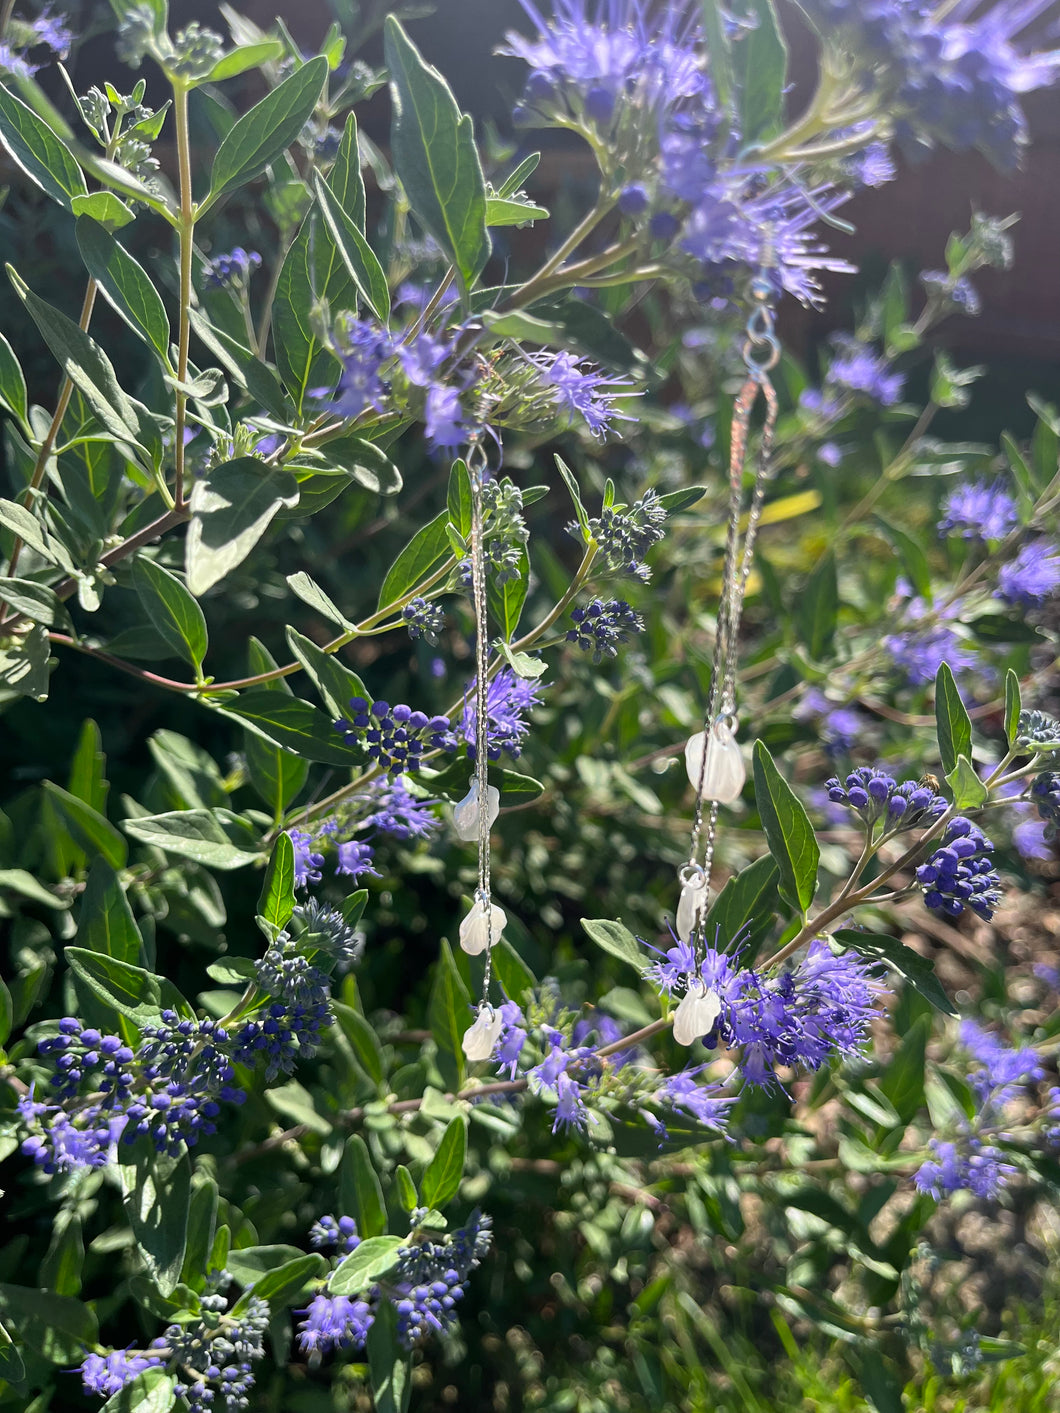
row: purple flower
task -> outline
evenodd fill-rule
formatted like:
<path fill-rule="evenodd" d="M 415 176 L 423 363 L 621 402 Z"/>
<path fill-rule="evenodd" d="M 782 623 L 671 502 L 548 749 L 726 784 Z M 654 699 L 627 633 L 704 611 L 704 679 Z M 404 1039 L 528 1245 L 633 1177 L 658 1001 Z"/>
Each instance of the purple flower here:
<path fill-rule="evenodd" d="M 598 546 L 598 552 L 602 567 L 613 573 L 628 574 L 645 582 L 650 578 L 650 570 L 643 561 L 650 548 L 664 537 L 664 529 L 667 513 L 654 490 L 649 489 L 632 505 L 622 510 L 606 505 L 599 516 L 589 519 L 589 529 Z M 580 539 L 582 535 L 581 527 L 573 522 L 568 527 L 569 533 Z"/>
<path fill-rule="evenodd" d="M 994 595 L 1013 607 L 1029 607 L 1040 605 L 1060 587 L 1060 555 L 1055 546 L 1041 540 L 1025 544 L 1014 560 L 1001 566 L 998 572 L 998 584 Z"/>
<path fill-rule="evenodd" d="M 320 883 L 322 876 L 321 870 L 324 862 L 323 855 L 313 850 L 314 837 L 303 830 L 291 828 L 287 831 L 293 845 L 295 854 L 294 866 L 295 870 L 295 883 L 297 887 L 304 887 L 311 883 Z"/>
<path fill-rule="evenodd" d="M 583 419 L 594 436 L 602 438 L 611 430 L 613 420 L 636 421 L 634 417 L 618 411 L 613 404 L 616 397 L 630 394 L 633 386 L 625 379 L 606 376 L 584 360 L 577 359 L 565 351 L 556 352 L 542 351 L 528 356 L 537 368 L 541 381 L 551 393 L 560 411 L 571 421 L 577 415 Z"/>
<path fill-rule="evenodd" d="M 382 876 L 372 865 L 374 857 L 374 850 L 370 844 L 362 841 L 349 840 L 338 845 L 335 872 L 356 878 L 363 874 L 369 874 L 376 877 Z"/>
<path fill-rule="evenodd" d="M 972 648 L 964 645 L 954 630 L 943 625 L 918 631 L 911 629 L 883 638 L 883 646 L 890 656 L 894 666 L 902 670 L 911 686 L 926 685 L 933 682 L 942 663 L 947 663 L 955 675 L 975 668 L 978 664 L 978 653 Z"/>
<path fill-rule="evenodd" d="M 589 1121 L 596 1122 L 586 1107 L 582 1098 L 583 1086 L 564 1070 L 557 1076 L 555 1087 L 557 1096 L 552 1130 L 554 1134 L 561 1127 L 567 1129 L 574 1128 L 582 1132 L 587 1132 Z"/>
<path fill-rule="evenodd" d="M 729 1110 L 735 1101 L 734 1096 L 722 1096 L 719 1084 L 703 1084 L 695 1082 L 705 1066 L 684 1069 L 668 1077 L 654 1095 L 656 1102 L 689 1115 L 704 1127 L 724 1133 L 729 1120 Z"/>
<path fill-rule="evenodd" d="M 514 1002 L 504 1002 L 499 1011 L 503 1021 L 503 1027 L 495 1052 L 495 1060 L 501 1068 L 507 1068 L 509 1078 L 514 1078 L 522 1050 L 528 1038 L 524 1017 L 520 1007 Z"/>
<path fill-rule="evenodd" d="M 366 800 L 375 807 L 365 818 L 364 825 L 402 841 L 426 837 L 441 826 L 432 811 L 435 800 L 417 798 L 409 790 L 402 776 L 386 781 L 375 781 Z"/>
<path fill-rule="evenodd" d="M 262 257 L 258 252 L 236 247 L 231 252 L 219 254 L 203 264 L 203 280 L 206 288 L 222 288 L 239 290 L 245 288 L 253 271 L 262 265 Z"/>
<path fill-rule="evenodd" d="M 503 750 L 517 760 L 530 727 L 526 715 L 543 700 L 539 694 L 540 683 L 520 677 L 506 665 L 490 681 L 487 689 L 488 755 L 491 760 L 498 761 Z M 467 742 L 469 757 L 474 758 L 477 746 L 476 685 L 474 681 L 468 685 L 459 733 L 462 739 Z"/>
<path fill-rule="evenodd" d="M 363 1350 L 375 1314 L 367 1302 L 340 1296 L 331 1296 L 322 1292 L 317 1294 L 303 1313 L 304 1317 L 298 1327 L 299 1345 L 304 1353 L 324 1353 L 339 1349 Z"/>
<path fill-rule="evenodd" d="M 388 332 L 369 320 L 348 318 L 343 325 L 337 352 L 343 365 L 343 371 L 332 399 L 333 410 L 338 416 L 355 419 L 370 407 L 381 413 L 386 407 L 387 389 L 380 370 L 394 354 L 393 340 Z"/>
<path fill-rule="evenodd" d="M 959 915 L 966 906 L 986 921 L 990 920 L 1001 899 L 999 876 L 991 861 L 993 844 L 971 820 L 958 815 L 948 823 L 940 843 L 928 860 L 917 868 L 915 877 L 924 890 L 924 902 L 929 909 L 953 916 Z"/>
<path fill-rule="evenodd" d="M 959 1041 L 977 1063 L 968 1076 L 981 1107 L 998 1110 L 1016 1096 L 1020 1087 L 1043 1080 L 1047 1074 L 1034 1047 L 1015 1049 L 1003 1045 L 996 1036 L 980 1027 L 974 1020 L 964 1019 L 959 1028 Z"/>
<path fill-rule="evenodd" d="M 997 483 L 974 482 L 959 487 L 949 495 L 943 506 L 943 516 L 938 525 L 939 532 L 944 535 L 955 534 L 963 538 L 987 541 L 1003 539 L 1018 522 L 1016 502 L 1009 492 Z"/>
<path fill-rule="evenodd" d="M 441 716 L 430 717 L 403 704 L 393 706 L 382 700 L 371 703 L 359 697 L 350 700 L 351 716 L 335 722 L 335 728 L 349 744 L 364 744 L 371 759 L 375 761 L 394 779 L 405 773 L 418 770 L 424 749 L 428 746 L 436 750 L 452 750 L 456 743 L 448 718 Z"/>
<path fill-rule="evenodd" d="M 80 1366 L 83 1387 L 85 1392 L 109 1398 L 120 1391 L 139 1374 L 148 1368 L 160 1366 L 163 1362 L 160 1356 L 134 1352 L 129 1348 L 114 1350 L 104 1355 L 89 1353 Z"/>
<path fill-rule="evenodd" d="M 930 296 L 942 301 L 948 312 L 959 311 L 971 317 L 977 316 L 981 311 L 981 302 L 977 291 L 966 276 L 953 277 L 948 272 L 935 270 L 925 270 L 920 273 L 919 279 Z"/>
<path fill-rule="evenodd" d="M 398 358 L 407 378 L 417 387 L 429 388 L 432 384 L 434 374 L 450 350 L 443 343 L 426 333 L 421 333 L 410 342 L 402 342 L 397 345 Z"/>
<path fill-rule="evenodd" d="M 843 450 L 837 443 L 830 441 L 821 444 L 817 450 L 818 460 L 823 464 L 833 468 L 837 467 L 843 459 Z"/>
<path fill-rule="evenodd" d="M 425 410 L 426 434 L 431 449 L 454 452 L 467 441 L 469 429 L 464 419 L 457 389 L 445 385 L 433 384 L 427 394 Z"/>
<path fill-rule="evenodd" d="M 884 142 L 873 142 L 860 154 L 851 161 L 851 169 L 857 181 L 862 185 L 872 188 L 880 187 L 896 178 L 896 168 L 890 150 Z"/>
<path fill-rule="evenodd" d="M 613 658 L 617 656 L 618 646 L 629 639 L 630 634 L 644 632 L 644 620 L 627 602 L 619 600 L 602 601 L 594 598 L 586 607 L 572 610 L 570 617 L 575 626 L 566 633 L 566 641 L 576 643 L 579 648 L 592 653 L 594 663 L 600 663 L 604 657 Z"/>
<path fill-rule="evenodd" d="M 886 830 L 915 828 L 925 825 L 939 818 L 947 809 L 947 801 L 928 786 L 912 781 L 898 782 L 880 767 L 859 767 L 845 777 L 843 784 L 836 776 L 825 782 L 829 800 L 855 810 L 867 824 L 871 825 L 883 818 Z"/>
<path fill-rule="evenodd" d="M 1017 1169 L 1005 1160 L 1001 1151 L 973 1136 L 965 1136 L 958 1142 L 931 1139 L 929 1146 L 933 1156 L 925 1161 L 914 1176 L 914 1183 L 919 1191 L 928 1193 L 938 1199 L 964 1188 L 983 1200 L 994 1200 Z"/>
<path fill-rule="evenodd" d="M 885 359 L 876 354 L 868 347 L 849 335 L 839 335 L 833 339 L 836 351 L 826 375 L 826 382 L 851 392 L 865 394 L 887 407 L 899 401 L 904 383 L 904 376 L 891 370 Z"/>
<path fill-rule="evenodd" d="M 319 1218 L 310 1229 L 310 1246 L 315 1250 L 340 1251 L 344 1254 L 349 1254 L 361 1243 L 355 1219 L 351 1216 L 345 1215 L 336 1220 L 333 1215 L 327 1214 Z"/>

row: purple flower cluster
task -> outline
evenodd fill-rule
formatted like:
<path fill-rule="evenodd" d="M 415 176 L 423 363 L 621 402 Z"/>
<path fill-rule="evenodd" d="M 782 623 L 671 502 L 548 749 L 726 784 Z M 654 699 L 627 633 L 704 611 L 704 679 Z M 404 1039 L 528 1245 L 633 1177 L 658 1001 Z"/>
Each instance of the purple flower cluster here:
<path fill-rule="evenodd" d="M 463 1297 L 470 1274 L 487 1254 L 492 1240 L 490 1219 L 476 1210 L 465 1226 L 440 1241 L 424 1235 L 399 1250 L 397 1264 L 378 1285 L 372 1287 L 366 1300 L 332 1295 L 325 1289 L 317 1294 L 303 1313 L 298 1335 L 302 1350 L 314 1356 L 336 1350 L 362 1350 L 381 1302 L 388 1301 L 396 1312 L 398 1342 L 409 1350 L 433 1333 L 443 1333 L 453 1325 L 457 1303 Z M 314 1227 L 311 1239 L 318 1250 L 337 1245 L 331 1229 L 336 1225 L 333 1218 L 323 1218 Z"/>
<path fill-rule="evenodd" d="M 83 1387 L 85 1392 L 108 1398 L 119 1392 L 139 1374 L 152 1367 L 159 1367 L 163 1362 L 162 1356 L 131 1348 L 111 1350 L 105 1355 L 89 1353 L 80 1366 Z"/>
<path fill-rule="evenodd" d="M 489 682 L 486 695 L 488 756 L 491 761 L 499 760 L 502 752 L 506 752 L 514 759 L 518 759 L 529 730 L 528 713 L 543 700 L 539 693 L 540 683 L 520 677 L 508 666 L 500 669 Z M 459 731 L 460 738 L 467 743 L 469 758 L 474 759 L 477 751 L 476 684 L 474 680 L 468 685 Z"/>
<path fill-rule="evenodd" d="M 978 293 L 967 276 L 951 276 L 948 272 L 939 270 L 927 270 L 921 272 L 919 278 L 929 295 L 942 303 L 945 312 L 959 312 L 972 317 L 978 316 L 981 311 L 981 303 Z"/>
<path fill-rule="evenodd" d="M 438 605 L 419 596 L 410 600 L 402 611 L 402 618 L 406 625 L 410 638 L 414 641 L 423 638 L 432 645 L 437 645 L 445 622 L 443 609 Z"/>
<path fill-rule="evenodd" d="M 317 1219 L 310 1231 L 310 1244 L 313 1249 L 345 1255 L 356 1249 L 360 1242 L 356 1221 L 352 1216 L 344 1215 L 337 1219 L 329 1213 Z"/>
<path fill-rule="evenodd" d="M 965 615 L 962 601 L 928 603 L 924 598 L 914 595 L 907 581 L 899 579 L 896 588 L 899 600 L 906 599 L 899 606 L 903 621 L 907 624 L 901 631 L 883 638 L 883 646 L 895 666 L 903 671 L 910 686 L 922 686 L 933 682 L 942 663 L 946 663 L 955 675 L 975 668 L 978 664 L 978 656 L 974 649 L 967 647 L 949 623 Z"/>
<path fill-rule="evenodd" d="M 356 878 L 364 875 L 381 876 L 373 866 L 378 839 L 388 837 L 403 842 L 426 837 L 439 828 L 439 822 L 433 812 L 434 800 L 413 796 L 402 776 L 372 781 L 365 791 L 347 802 L 341 814 L 324 821 L 314 834 L 294 828 L 287 830 L 295 848 L 295 880 L 297 888 L 320 882 L 325 861 L 324 849 L 335 848 L 335 873 Z"/>
<path fill-rule="evenodd" d="M 1060 833 L 1060 774 L 1053 772 L 1043 772 L 1036 777 L 1032 783 L 1029 793 L 1041 819 L 1046 821 L 1044 835 L 1047 840 L 1056 839 Z"/>
<path fill-rule="evenodd" d="M 1060 588 L 1060 553 L 1054 545 L 1041 540 L 1028 543 L 1022 547 L 1013 561 L 1000 566 L 995 596 L 1010 606 L 1027 608 L 1040 605 Z"/>
<path fill-rule="evenodd" d="M 914 828 L 927 825 L 940 817 L 947 809 L 947 801 L 926 784 L 908 780 L 900 783 L 879 767 L 860 767 L 847 775 L 843 783 L 836 777 L 829 778 L 825 786 L 830 802 L 852 808 L 870 827 L 883 818 L 885 830 Z"/>
<path fill-rule="evenodd" d="M 833 41 L 837 37 L 859 68 L 862 87 L 876 94 L 895 119 L 897 135 L 905 148 L 921 148 L 939 143 L 959 151 L 977 148 L 1000 167 L 1014 166 L 1027 139 L 1026 122 L 1018 99 L 1023 93 L 1052 83 L 1060 65 L 1060 52 L 1026 53 L 1017 47 L 1017 38 L 1049 5 L 1050 0 L 1000 1 L 984 13 L 979 0 L 962 0 L 946 7 L 942 21 L 935 18 L 932 6 L 920 0 L 803 0 L 807 13 Z"/>
<path fill-rule="evenodd" d="M 827 372 L 825 382 L 827 387 L 865 395 L 885 406 L 892 406 L 900 398 L 904 383 L 904 376 L 892 370 L 886 360 L 856 338 L 845 334 L 833 336 L 835 352 Z"/>
<path fill-rule="evenodd" d="M 52 52 L 47 62 L 52 58 L 63 60 L 67 58 L 72 40 L 72 34 L 63 17 L 55 15 L 48 6 L 33 21 L 11 16 L 7 21 L 7 31 L 0 41 L 0 75 L 8 74 L 16 78 L 29 79 L 45 65 L 29 58 L 32 52 L 46 47 Z"/>
<path fill-rule="evenodd" d="M 402 704 L 392 706 L 384 700 L 370 702 L 361 696 L 350 699 L 351 718 L 342 718 L 335 722 L 335 728 L 349 745 L 366 745 L 368 754 L 393 780 L 404 773 L 418 770 L 421 756 L 426 748 L 445 751 L 454 749 L 456 742 L 449 719 L 439 715 L 431 716 Z"/>
<path fill-rule="evenodd" d="M 601 439 L 611 430 L 613 421 L 632 421 L 636 419 L 614 407 L 615 399 L 632 393 L 632 385 L 626 379 L 607 376 L 591 365 L 567 352 L 543 351 L 529 355 L 538 372 L 538 379 L 555 404 L 558 412 L 571 422 L 577 417 L 582 418 L 593 435 Z"/>
<path fill-rule="evenodd" d="M 854 707 L 834 706 L 819 690 L 809 689 L 792 713 L 796 720 L 815 720 L 819 731 L 821 743 L 826 753 L 833 757 L 847 753 L 864 738 L 866 727 L 865 717 Z"/>
<path fill-rule="evenodd" d="M 995 1200 L 1009 1178 L 1018 1170 L 1006 1161 L 1001 1150 L 973 1135 L 964 1135 L 954 1142 L 931 1138 L 929 1145 L 932 1156 L 923 1163 L 914 1176 L 914 1182 L 918 1190 L 929 1194 L 939 1200 L 944 1196 L 963 1189 L 984 1200 Z"/>
<path fill-rule="evenodd" d="M 948 496 L 943 506 L 943 515 L 937 527 L 942 535 L 957 535 L 966 539 L 977 539 L 984 542 L 1002 540 L 1018 522 L 1018 513 L 1015 500 L 1004 487 L 996 483 L 973 482 L 959 487 Z"/>
<path fill-rule="evenodd" d="M 834 1057 L 855 1053 L 866 1040 L 871 1021 L 878 1013 L 878 996 L 883 988 L 868 965 L 849 950 L 836 954 L 826 941 L 817 939 L 797 966 L 771 979 L 750 968 L 737 969 L 735 956 L 709 947 L 699 966 L 691 944 L 677 942 L 645 974 L 666 993 L 713 994 L 719 1002 L 715 1022 L 704 1038 L 706 1046 L 741 1050 L 740 1068 L 746 1082 L 767 1088 L 776 1083 L 775 1066 L 818 1068 Z"/>
<path fill-rule="evenodd" d="M 600 663 L 603 659 L 616 657 L 619 645 L 628 640 L 632 634 L 643 632 L 645 625 L 642 616 L 623 600 L 602 601 L 594 598 L 586 607 L 573 609 L 570 616 L 574 625 L 565 635 L 566 641 L 575 643 L 583 651 L 591 652 L 594 663 Z"/>
<path fill-rule="evenodd" d="M 924 901 L 927 908 L 952 916 L 959 915 L 966 906 L 988 922 L 1001 899 L 999 876 L 991 860 L 994 845 L 973 822 L 959 815 L 948 822 L 940 844 L 925 863 L 916 869 L 917 881 L 924 890 Z"/>
<path fill-rule="evenodd" d="M 257 252 L 237 247 L 229 252 L 219 254 L 203 264 L 203 283 L 206 288 L 222 288 L 238 291 L 246 288 L 253 271 L 261 266 L 263 257 Z"/>

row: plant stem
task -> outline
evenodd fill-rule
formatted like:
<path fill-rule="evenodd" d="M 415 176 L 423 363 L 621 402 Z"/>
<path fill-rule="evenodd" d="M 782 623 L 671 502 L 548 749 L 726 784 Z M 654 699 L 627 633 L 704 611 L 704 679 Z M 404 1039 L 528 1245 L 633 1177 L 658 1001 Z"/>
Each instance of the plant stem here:
<path fill-rule="evenodd" d="M 173 84 L 180 194 L 179 252 L 180 264 L 180 295 L 177 381 L 182 386 L 176 391 L 174 445 L 175 464 L 174 505 L 177 510 L 184 508 L 185 472 L 185 453 L 184 438 L 186 415 L 186 394 L 181 388 L 187 381 L 190 339 L 190 317 L 195 209 L 192 196 L 191 158 L 188 121 L 188 89 L 182 80 L 174 79 Z"/>

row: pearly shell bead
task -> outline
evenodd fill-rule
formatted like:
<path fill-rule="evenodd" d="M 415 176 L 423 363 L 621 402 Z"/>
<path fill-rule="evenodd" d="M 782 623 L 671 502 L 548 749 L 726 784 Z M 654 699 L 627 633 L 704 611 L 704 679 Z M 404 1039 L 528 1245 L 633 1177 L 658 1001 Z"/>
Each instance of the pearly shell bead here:
<path fill-rule="evenodd" d="M 721 1001 L 716 992 L 706 989 L 705 984 L 697 977 L 681 1000 L 674 1014 L 673 1033 L 675 1041 L 682 1045 L 690 1045 L 698 1039 L 709 1034 L 713 1028 L 721 1011 Z"/>
<path fill-rule="evenodd" d="M 689 782 L 698 788 L 701 769 L 703 770 L 702 799 L 730 805 L 739 798 L 746 780 L 746 769 L 739 745 L 733 733 L 724 721 L 714 722 L 709 734 L 709 746 L 706 742 L 707 732 L 701 732 L 690 737 L 685 747 L 685 759 Z M 703 753 L 706 746 L 706 765 L 703 769 Z"/>
<path fill-rule="evenodd" d="M 470 842 L 477 840 L 479 827 L 478 789 L 476 781 L 471 787 L 467 795 L 453 807 L 453 823 L 455 832 L 460 839 Z M 487 786 L 487 815 L 488 825 L 492 826 L 499 814 L 499 790 L 493 786 Z"/>
<path fill-rule="evenodd" d="M 492 1053 L 503 1027 L 503 1017 L 490 1006 L 483 1006 L 479 1010 L 473 1023 L 464 1034 L 462 1040 L 462 1049 L 468 1061 L 476 1061 L 488 1059 Z"/>
<path fill-rule="evenodd" d="M 461 948 L 469 955 L 478 955 L 485 951 L 489 945 L 494 944 L 498 941 L 507 921 L 505 910 L 494 904 L 490 904 L 489 918 L 481 898 L 475 901 L 472 908 L 462 921 L 459 930 L 459 940 Z"/>
<path fill-rule="evenodd" d="M 708 893 L 706 881 L 701 874 L 682 884 L 676 914 L 675 924 L 678 937 L 682 942 L 688 942 L 705 917 L 707 909 Z"/>

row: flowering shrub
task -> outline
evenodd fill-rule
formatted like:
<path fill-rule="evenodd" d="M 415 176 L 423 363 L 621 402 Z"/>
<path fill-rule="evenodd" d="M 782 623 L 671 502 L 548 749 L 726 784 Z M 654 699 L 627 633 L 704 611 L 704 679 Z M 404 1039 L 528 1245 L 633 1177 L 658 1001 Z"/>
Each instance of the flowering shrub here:
<path fill-rule="evenodd" d="M 926 408 L 907 402 L 908 376 L 939 320 L 978 312 L 975 271 L 1010 262 L 1009 221 L 977 215 L 912 297 L 896 268 L 855 329 L 832 340 L 816 380 L 781 353 L 772 319 L 782 299 L 821 302 L 820 272 L 852 269 L 820 235 L 852 192 L 894 176 L 893 157 L 943 145 L 1012 166 L 1028 138 L 1019 95 L 1053 82 L 1060 54 L 1033 51 L 1022 34 L 1046 5 L 803 2 L 819 44 L 819 84 L 802 114 L 786 111 L 786 47 L 771 0 L 554 0 L 503 46 L 528 69 L 515 122 L 577 133 L 598 164 L 598 195 L 526 275 L 505 257 L 504 230 L 551 220 L 530 194 L 539 155 L 483 156 L 447 85 L 384 6 L 385 74 L 351 58 L 338 25 L 313 55 L 223 6 L 230 33 L 171 28 L 165 0 L 112 0 L 121 56 L 152 77 L 52 99 L 36 75 L 76 43 L 61 14 L 0 8 L 0 138 L 14 167 L 73 231 L 87 283 L 76 322 L 7 265 L 13 291 L 62 373 L 51 407 L 31 404 L 18 351 L 0 334 L 0 390 L 8 496 L 1 500 L 0 694 L 25 752 L 50 778 L 15 791 L 0 831 L 2 906 L 12 921 L 3 997 L 0 1142 L 20 1235 L 0 1263 L 0 1406 L 139 1410 L 352 1407 L 365 1386 L 380 1413 L 407 1408 L 439 1345 L 457 1362 L 480 1267 L 493 1271 L 493 1330 L 538 1278 L 521 1245 L 491 1247 L 496 1206 L 515 1230 L 524 1173 L 568 1171 L 585 1246 L 686 1336 L 683 1369 L 647 1340 L 637 1365 L 647 1408 L 703 1393 L 676 1267 L 653 1281 L 645 1234 L 661 1186 L 702 1235 L 741 1238 L 743 1194 L 796 1219 L 769 1283 L 778 1308 L 843 1340 L 846 1363 L 877 1410 L 895 1409 L 919 1351 L 956 1370 L 1018 1349 L 932 1328 L 915 1272 L 937 1203 L 1055 1190 L 1059 1124 L 1055 1029 L 990 1012 L 965 1019 L 911 934 L 919 916 L 951 929 L 1002 908 L 1016 858 L 1049 858 L 1060 821 L 1060 722 L 1051 713 L 1060 417 L 1042 403 L 1030 444 L 950 445 L 929 435 L 935 411 L 964 407 L 977 372 L 935 352 Z M 102 675 L 136 748 L 112 802 L 99 727 L 82 714 L 82 671 Z M 393 113 L 389 155 L 358 133 L 356 105 L 388 82 Z M 175 714 L 149 736 L 150 771 L 137 753 L 141 704 L 170 700 Z M 133 366 L 105 349 L 101 302 L 138 342 Z M 508 1407 L 483 1352 L 466 1398 Z M 236 116 L 228 84 L 249 74 L 265 95 Z M 152 152 L 173 135 L 175 183 Z"/>

